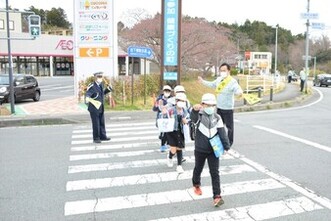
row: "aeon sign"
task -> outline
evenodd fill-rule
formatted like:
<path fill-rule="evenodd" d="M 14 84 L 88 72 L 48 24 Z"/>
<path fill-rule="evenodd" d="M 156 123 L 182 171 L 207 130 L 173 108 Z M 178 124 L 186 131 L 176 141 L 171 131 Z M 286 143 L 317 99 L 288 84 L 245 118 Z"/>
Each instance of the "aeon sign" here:
<path fill-rule="evenodd" d="M 71 40 L 60 40 L 57 45 L 55 49 L 58 50 L 73 50 L 73 41 Z"/>

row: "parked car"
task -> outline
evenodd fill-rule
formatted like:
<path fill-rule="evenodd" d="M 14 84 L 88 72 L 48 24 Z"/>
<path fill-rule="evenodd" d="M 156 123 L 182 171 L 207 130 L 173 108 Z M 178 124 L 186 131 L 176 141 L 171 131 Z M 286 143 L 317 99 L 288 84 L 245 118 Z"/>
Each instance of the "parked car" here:
<path fill-rule="evenodd" d="M 331 74 L 320 74 L 316 76 L 313 82 L 313 85 L 316 86 L 320 86 L 320 87 L 324 85 L 327 87 L 330 85 L 331 85 Z"/>
<path fill-rule="evenodd" d="M 291 81 L 295 81 L 294 82 L 298 81 L 300 77 L 295 73 L 292 75 Z"/>
<path fill-rule="evenodd" d="M 38 85 L 38 81 L 37 80 L 33 75 L 17 74 L 13 74 L 14 97 L 14 102 L 23 100 L 28 99 L 32 99 L 35 101 L 39 101 L 40 99 L 41 91 Z M 0 74 L 0 104 L 4 103 L 5 102 L 10 102 L 10 92 L 9 75 L 7 74 Z"/>

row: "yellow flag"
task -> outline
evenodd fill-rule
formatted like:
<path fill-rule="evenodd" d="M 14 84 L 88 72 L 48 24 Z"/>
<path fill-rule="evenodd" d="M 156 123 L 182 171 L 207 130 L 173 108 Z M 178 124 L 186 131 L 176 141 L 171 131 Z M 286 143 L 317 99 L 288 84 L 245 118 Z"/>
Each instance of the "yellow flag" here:
<path fill-rule="evenodd" d="M 258 98 L 258 96 L 254 94 L 243 94 L 244 99 L 246 100 L 248 104 L 252 105 L 257 103 L 261 101 L 261 98 Z"/>
<path fill-rule="evenodd" d="M 88 97 L 87 96 L 86 101 L 91 103 L 93 105 L 98 109 L 100 108 L 101 104 L 101 102 Z"/>

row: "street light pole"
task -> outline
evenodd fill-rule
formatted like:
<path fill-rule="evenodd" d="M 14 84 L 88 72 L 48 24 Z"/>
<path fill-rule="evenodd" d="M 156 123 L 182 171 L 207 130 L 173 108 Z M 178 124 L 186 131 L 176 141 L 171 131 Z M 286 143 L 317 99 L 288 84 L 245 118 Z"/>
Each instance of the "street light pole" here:
<path fill-rule="evenodd" d="M 313 70 L 314 79 L 315 81 L 316 73 L 316 55 L 314 58 L 314 72 Z"/>
<path fill-rule="evenodd" d="M 274 74 L 276 74 L 277 68 L 277 62 L 278 62 L 277 60 L 278 56 L 277 58 L 278 52 L 278 25 L 277 23 L 276 27 L 275 46 L 275 59 L 274 70 Z"/>
<path fill-rule="evenodd" d="M 9 93 L 10 98 L 11 114 L 14 114 L 15 112 L 14 100 L 15 100 L 14 96 L 13 77 L 13 71 L 12 60 L 11 47 L 10 34 L 9 15 L 9 11 L 8 0 L 6 0 L 6 18 L 7 34 L 8 54 L 9 72 L 9 85 L 10 95 Z"/>
<path fill-rule="evenodd" d="M 307 93 L 307 81 L 309 73 L 308 65 L 309 49 L 309 19 L 308 17 L 306 24 L 306 37 L 305 60 L 305 70 L 306 78 L 304 83 L 305 93 Z M 307 8 L 307 14 L 309 14 L 310 4 L 310 0 L 306 0 L 308 1 Z"/>

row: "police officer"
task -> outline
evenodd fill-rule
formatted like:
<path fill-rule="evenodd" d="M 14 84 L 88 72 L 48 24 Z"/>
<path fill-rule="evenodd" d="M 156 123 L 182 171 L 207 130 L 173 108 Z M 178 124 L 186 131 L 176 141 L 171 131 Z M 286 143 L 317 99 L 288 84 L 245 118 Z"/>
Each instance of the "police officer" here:
<path fill-rule="evenodd" d="M 111 137 L 107 137 L 106 132 L 105 126 L 104 111 L 104 95 L 112 91 L 112 87 L 104 80 L 103 76 L 103 72 L 96 72 L 98 73 L 94 73 L 94 75 L 95 81 L 92 83 L 88 85 L 86 93 L 86 100 L 88 103 L 88 111 L 90 112 L 91 122 L 92 120 L 93 136 L 93 142 L 96 143 L 101 143 L 101 141 L 109 141 Z"/>

